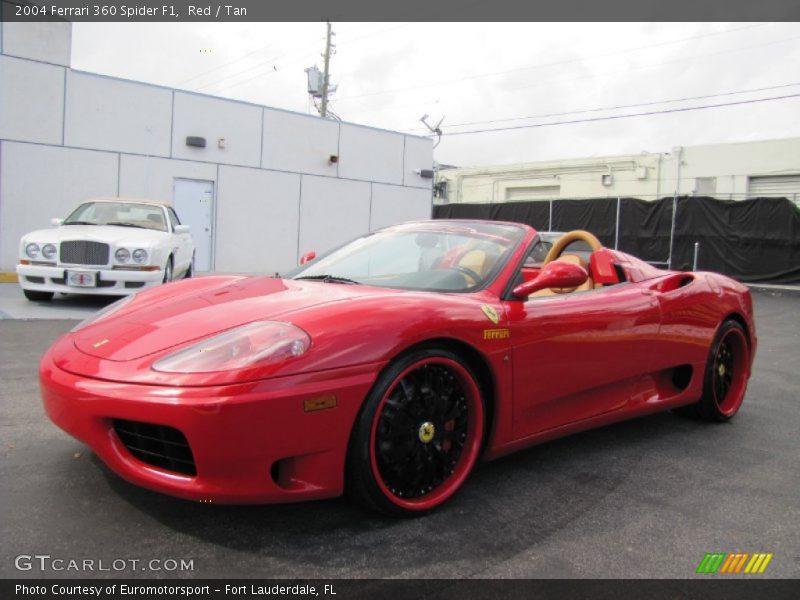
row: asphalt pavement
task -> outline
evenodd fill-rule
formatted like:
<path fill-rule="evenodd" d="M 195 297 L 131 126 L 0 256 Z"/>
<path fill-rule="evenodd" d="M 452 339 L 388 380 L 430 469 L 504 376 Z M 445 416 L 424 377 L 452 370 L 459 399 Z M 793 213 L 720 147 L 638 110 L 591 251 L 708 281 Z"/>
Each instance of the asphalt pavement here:
<path fill-rule="evenodd" d="M 738 416 L 727 424 L 705 424 L 666 413 L 611 426 L 542 445 L 478 467 L 462 491 L 440 510 L 421 519 L 395 520 L 376 516 L 343 499 L 288 505 L 230 507 L 190 503 L 133 487 L 109 471 L 87 448 L 52 425 L 43 413 L 38 392 L 37 361 L 49 344 L 76 321 L 0 319 L 0 501 L 1 577 L 170 577 L 349 578 L 387 577 L 466 578 L 473 577 L 692 578 L 705 552 L 770 552 L 775 555 L 763 577 L 800 577 L 800 368 L 800 297 L 756 292 L 754 296 L 760 345 L 746 400 Z M 92 571 L 71 570 L 69 560 L 92 560 Z M 171 561 L 191 561 L 191 570 L 173 571 Z"/>

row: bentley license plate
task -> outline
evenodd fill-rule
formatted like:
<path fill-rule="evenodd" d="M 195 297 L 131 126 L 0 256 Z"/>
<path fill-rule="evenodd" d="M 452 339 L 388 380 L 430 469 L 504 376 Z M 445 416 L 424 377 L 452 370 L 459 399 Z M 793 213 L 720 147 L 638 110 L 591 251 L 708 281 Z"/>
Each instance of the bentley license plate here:
<path fill-rule="evenodd" d="M 67 284 L 71 286 L 80 287 L 96 287 L 97 283 L 97 273 L 92 271 L 67 271 Z"/>

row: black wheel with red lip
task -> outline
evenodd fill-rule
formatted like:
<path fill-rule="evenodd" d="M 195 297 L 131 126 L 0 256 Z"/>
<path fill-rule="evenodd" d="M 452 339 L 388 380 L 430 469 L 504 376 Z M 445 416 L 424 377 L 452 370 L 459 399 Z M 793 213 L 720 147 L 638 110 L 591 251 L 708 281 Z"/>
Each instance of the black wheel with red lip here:
<path fill-rule="evenodd" d="M 369 508 L 394 516 L 416 516 L 432 510 L 444 503 L 458 491 L 472 470 L 480 453 L 484 434 L 485 410 L 478 382 L 469 368 L 460 357 L 445 348 L 427 348 L 412 352 L 398 359 L 383 372 L 365 401 L 352 435 L 348 458 L 348 490 L 355 499 Z"/>

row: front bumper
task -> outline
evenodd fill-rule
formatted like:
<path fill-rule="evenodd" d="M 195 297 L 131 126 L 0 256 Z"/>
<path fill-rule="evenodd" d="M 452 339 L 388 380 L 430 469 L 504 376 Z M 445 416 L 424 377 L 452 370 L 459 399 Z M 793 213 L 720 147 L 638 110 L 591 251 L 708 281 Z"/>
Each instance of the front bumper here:
<path fill-rule="evenodd" d="M 370 365 L 226 386 L 202 387 L 173 387 L 129 384 L 99 380 L 73 374 L 56 367 L 49 352 L 43 357 L 40 367 L 41 392 L 46 413 L 55 424 L 86 444 L 116 473 L 131 483 L 159 492 L 201 502 L 235 504 L 288 502 L 338 496 L 342 494 L 347 447 L 352 425 L 381 365 Z M 172 427 L 184 433 L 192 450 L 197 474 L 189 476 L 147 464 L 134 457 L 114 430 L 112 419 L 121 419 Z M 334 407 L 305 413 L 305 401 L 335 394 L 337 402 Z"/>
<path fill-rule="evenodd" d="M 81 266 L 59 266 L 29 265 L 17 264 L 16 269 L 20 286 L 24 289 L 34 291 L 71 293 L 95 295 L 126 295 L 135 293 L 145 288 L 159 285 L 164 279 L 164 270 L 150 271 L 140 271 L 116 269 L 105 267 Z M 66 270 L 87 271 L 97 272 L 98 287 L 81 287 L 68 285 L 66 279 Z"/>

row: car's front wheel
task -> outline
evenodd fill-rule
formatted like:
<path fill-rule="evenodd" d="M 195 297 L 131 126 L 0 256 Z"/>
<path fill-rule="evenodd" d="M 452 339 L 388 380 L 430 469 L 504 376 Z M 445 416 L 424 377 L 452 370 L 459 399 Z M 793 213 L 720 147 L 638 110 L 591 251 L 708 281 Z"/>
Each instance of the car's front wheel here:
<path fill-rule="evenodd" d="M 164 270 L 164 274 L 163 283 L 168 283 L 173 280 L 174 272 L 174 265 L 172 255 L 168 259 L 168 260 Z"/>
<path fill-rule="evenodd" d="M 37 291 L 23 289 L 24 297 L 30 301 L 51 301 L 54 295 L 54 292 Z"/>
<path fill-rule="evenodd" d="M 195 268 L 195 254 L 193 253 L 191 261 L 189 266 L 184 276 L 185 280 L 193 277 Z"/>
<path fill-rule="evenodd" d="M 485 424 L 485 410 L 479 384 L 470 369 L 457 355 L 443 348 L 426 348 L 411 353 L 399 359 L 382 373 L 365 401 L 354 430 L 348 454 L 348 491 L 365 506 L 387 514 L 399 516 L 414 516 L 438 507 L 458 491 L 474 467 L 481 450 Z"/>

